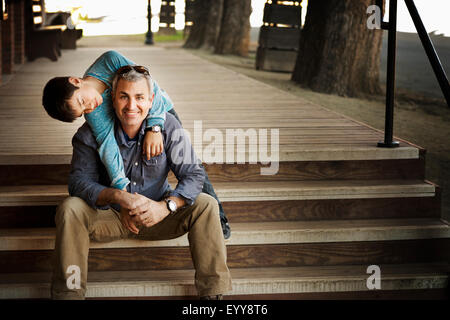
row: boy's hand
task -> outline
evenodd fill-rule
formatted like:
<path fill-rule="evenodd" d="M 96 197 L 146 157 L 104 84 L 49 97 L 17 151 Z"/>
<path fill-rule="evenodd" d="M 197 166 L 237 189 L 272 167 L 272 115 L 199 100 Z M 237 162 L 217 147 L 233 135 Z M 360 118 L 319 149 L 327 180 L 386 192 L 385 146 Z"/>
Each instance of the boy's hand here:
<path fill-rule="evenodd" d="M 145 134 L 143 146 L 143 154 L 146 155 L 148 161 L 152 157 L 154 157 L 160 155 L 163 151 L 163 141 L 161 132 L 157 132 L 147 131 Z"/>

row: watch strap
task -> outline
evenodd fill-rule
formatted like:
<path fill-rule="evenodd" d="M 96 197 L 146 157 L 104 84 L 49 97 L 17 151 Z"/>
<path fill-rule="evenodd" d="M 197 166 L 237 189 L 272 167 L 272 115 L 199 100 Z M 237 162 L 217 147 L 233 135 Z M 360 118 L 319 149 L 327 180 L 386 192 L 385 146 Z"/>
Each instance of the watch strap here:
<path fill-rule="evenodd" d="M 147 126 L 144 130 L 144 132 L 149 132 L 147 131 L 156 132 L 161 132 L 162 130 L 161 126 L 157 125 L 154 126 L 148 127 Z M 159 127 L 159 130 L 153 130 L 154 127 L 157 127 L 155 126 Z"/>

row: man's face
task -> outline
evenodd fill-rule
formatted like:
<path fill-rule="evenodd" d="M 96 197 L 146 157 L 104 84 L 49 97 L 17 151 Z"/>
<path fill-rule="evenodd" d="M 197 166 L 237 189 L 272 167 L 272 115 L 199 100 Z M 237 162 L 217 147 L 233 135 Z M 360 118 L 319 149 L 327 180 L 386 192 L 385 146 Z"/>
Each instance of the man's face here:
<path fill-rule="evenodd" d="M 124 129 L 135 127 L 140 127 L 147 116 L 152 104 L 153 96 L 150 96 L 148 84 L 146 79 L 142 79 L 135 82 L 132 82 L 121 79 L 117 83 L 116 91 L 114 95 L 113 103 L 116 114 Z"/>
<path fill-rule="evenodd" d="M 69 78 L 69 82 L 78 88 L 74 92 L 72 96 L 68 101 L 70 107 L 74 112 L 77 117 L 80 117 L 84 114 L 90 113 L 96 108 L 103 103 L 103 98 L 95 88 L 84 83 L 78 78 Z"/>

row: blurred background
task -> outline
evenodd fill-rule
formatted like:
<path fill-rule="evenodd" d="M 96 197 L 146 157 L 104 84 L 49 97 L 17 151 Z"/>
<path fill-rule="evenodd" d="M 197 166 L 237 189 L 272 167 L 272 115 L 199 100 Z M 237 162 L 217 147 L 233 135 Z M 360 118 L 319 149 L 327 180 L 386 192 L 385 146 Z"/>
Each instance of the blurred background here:
<path fill-rule="evenodd" d="M 83 36 L 138 34 L 147 32 L 147 0 L 109 0 L 45 0 L 46 10 L 50 12 L 65 11 L 71 11 L 74 22 L 83 32 Z M 448 16 L 450 9 L 450 0 L 416 0 L 415 3 L 428 30 L 446 36 L 450 36 L 450 20 Z M 404 3 L 399 0 L 398 15 L 398 31 L 405 32 L 415 32 L 414 26 L 410 18 Z M 251 0 L 252 12 L 250 18 L 251 28 L 259 28 L 263 23 L 263 11 L 266 0 Z M 175 30 L 183 30 L 185 26 L 185 0 L 175 0 Z M 162 0 L 151 0 L 152 14 L 152 32 L 158 32 L 160 25 L 159 15 Z M 306 10 L 308 1 L 302 1 L 302 21 L 305 22 Z"/>

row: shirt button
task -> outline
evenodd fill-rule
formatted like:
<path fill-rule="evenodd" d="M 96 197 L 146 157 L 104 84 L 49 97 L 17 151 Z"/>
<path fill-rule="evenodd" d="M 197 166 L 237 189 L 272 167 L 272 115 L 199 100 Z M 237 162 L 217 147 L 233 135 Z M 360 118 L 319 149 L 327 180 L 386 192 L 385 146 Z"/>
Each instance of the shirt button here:
<path fill-rule="evenodd" d="M 138 166 L 138 162 L 135 162 L 135 166 Z"/>
<path fill-rule="evenodd" d="M 133 182 L 134 187 L 136 184 L 136 182 Z"/>

